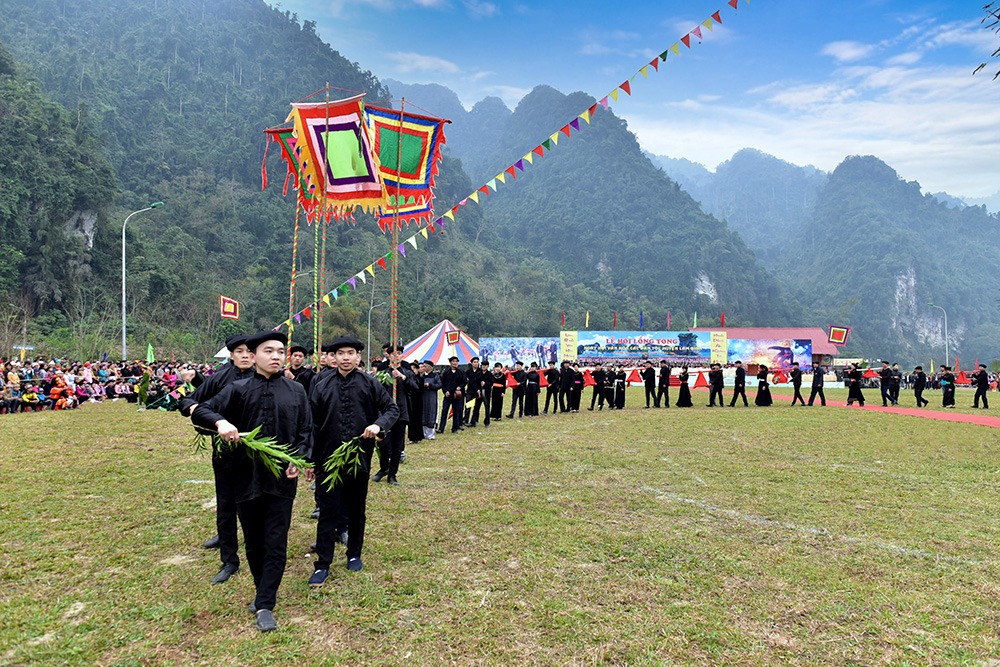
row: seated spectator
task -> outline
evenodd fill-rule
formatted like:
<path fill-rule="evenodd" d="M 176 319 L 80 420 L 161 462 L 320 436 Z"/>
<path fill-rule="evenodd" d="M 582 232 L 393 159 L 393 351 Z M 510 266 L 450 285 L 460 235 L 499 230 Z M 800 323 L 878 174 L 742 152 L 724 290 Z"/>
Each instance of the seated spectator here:
<path fill-rule="evenodd" d="M 33 385 L 29 385 L 26 390 L 22 393 L 21 397 L 22 411 L 37 411 L 42 409 L 42 398 L 37 392 L 37 388 Z"/>

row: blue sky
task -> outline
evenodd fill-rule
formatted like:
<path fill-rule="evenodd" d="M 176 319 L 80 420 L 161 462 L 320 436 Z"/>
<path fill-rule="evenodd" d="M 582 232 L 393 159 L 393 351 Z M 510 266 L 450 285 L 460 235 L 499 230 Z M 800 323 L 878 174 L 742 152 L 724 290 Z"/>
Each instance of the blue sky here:
<path fill-rule="evenodd" d="M 848 155 L 877 155 L 907 180 L 918 180 L 926 192 L 945 191 L 957 196 L 986 197 L 1000 191 L 1000 81 L 991 81 L 998 64 L 972 77 L 972 72 L 1000 43 L 1000 38 L 981 27 L 983 0 L 818 2 L 813 0 L 741 0 L 736 12 L 724 0 L 596 1 L 535 0 L 283 0 L 275 5 L 317 22 L 317 32 L 337 50 L 377 76 L 412 83 L 439 83 L 456 91 L 467 109 L 485 96 L 499 96 L 512 108 L 534 85 L 548 84 L 564 92 L 582 91 L 601 98 L 718 9 L 723 22 L 675 58 L 672 53 L 647 80 L 635 79 L 632 97 L 623 95 L 612 109 L 626 120 L 644 148 L 656 154 L 690 159 L 712 169 L 743 147 L 756 148 L 790 162 L 832 170 Z"/>

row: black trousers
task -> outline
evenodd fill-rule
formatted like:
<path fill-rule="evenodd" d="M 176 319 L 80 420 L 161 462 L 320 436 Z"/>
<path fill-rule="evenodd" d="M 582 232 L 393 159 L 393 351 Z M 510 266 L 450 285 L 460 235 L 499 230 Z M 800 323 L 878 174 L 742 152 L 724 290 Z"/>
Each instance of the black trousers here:
<path fill-rule="evenodd" d="M 497 388 L 492 388 L 492 393 L 490 405 L 490 416 L 491 420 L 500 420 L 503 416 L 503 409 L 504 393 L 503 388 Z"/>
<path fill-rule="evenodd" d="M 822 407 L 826 405 L 825 397 L 823 389 L 823 386 L 812 386 L 811 391 L 810 398 L 808 402 L 808 405 L 812 406 L 817 395 L 820 398 Z"/>
<path fill-rule="evenodd" d="M 229 564 L 239 568 L 240 562 L 238 547 L 237 516 L 236 490 L 229 455 L 213 455 L 212 464 L 215 482 L 216 500 L 216 524 L 220 547 L 220 560 L 223 565 Z"/>
<path fill-rule="evenodd" d="M 923 398 L 922 393 L 923 395 L 923 388 L 919 389 L 914 389 L 914 396 L 916 401 L 917 407 L 922 407 L 922 405 L 926 405 L 930 402 Z"/>
<path fill-rule="evenodd" d="M 984 409 L 988 409 L 987 388 L 985 387 L 977 387 L 976 392 L 974 398 L 974 407 L 979 408 L 979 403 L 981 397 Z"/>
<path fill-rule="evenodd" d="M 490 387 L 483 388 L 483 396 L 482 400 L 483 406 L 483 426 L 489 426 L 491 419 L 491 406 L 492 392 Z"/>
<path fill-rule="evenodd" d="M 572 389 L 568 388 L 560 389 L 559 398 L 559 404 L 560 412 L 569 412 L 572 408 Z"/>
<path fill-rule="evenodd" d="M 519 417 L 523 417 L 524 409 L 524 398 L 525 394 L 523 386 L 518 386 L 513 388 L 510 413 L 507 418 L 513 418 L 515 411 L 517 411 Z"/>
<path fill-rule="evenodd" d="M 441 411 L 440 424 L 438 430 L 443 432 L 447 422 L 449 408 L 453 412 L 452 427 L 452 432 L 457 432 L 461 426 L 465 410 L 464 405 L 464 395 L 460 396 L 456 396 L 453 392 L 451 396 L 446 396 L 443 398 Z"/>
<path fill-rule="evenodd" d="M 480 412 L 483 406 L 483 398 L 477 391 L 474 404 L 472 408 L 466 408 L 466 414 L 465 423 L 469 424 L 474 426 L 478 424 L 480 417 Z"/>
<path fill-rule="evenodd" d="M 398 471 L 401 455 L 404 450 L 408 423 L 404 421 L 397 421 L 390 430 L 386 437 L 378 443 L 380 471 L 386 472 L 389 477 L 395 477 Z"/>
<path fill-rule="evenodd" d="M 655 399 L 655 406 L 659 407 L 662 401 L 664 408 L 669 408 L 670 404 L 669 397 L 669 385 L 660 385 Z"/>
<path fill-rule="evenodd" d="M 539 412 L 538 409 L 538 403 L 539 391 L 534 387 L 530 387 L 526 393 L 525 398 L 525 412 L 527 416 L 538 416 Z"/>
<path fill-rule="evenodd" d="M 887 406 L 889 402 L 893 402 L 891 395 L 889 386 L 887 384 L 880 386 L 883 403 L 883 406 Z"/>
<path fill-rule="evenodd" d="M 602 387 L 598 385 L 594 385 L 593 390 L 591 403 L 590 407 L 591 411 L 595 406 L 595 401 L 598 407 L 603 407 L 604 401 L 604 396 Z"/>
<path fill-rule="evenodd" d="M 348 559 L 361 556 L 363 546 L 366 521 L 366 508 L 371 462 L 374 446 L 366 446 L 360 469 L 355 476 L 343 474 L 340 482 L 331 490 L 326 489 L 326 474 L 321 463 L 317 463 L 317 489 L 320 505 L 320 515 L 317 525 L 317 559 L 314 563 L 315 569 L 329 569 L 334 553 L 334 548 L 342 530 L 338 525 L 337 517 L 344 511 L 347 518 L 348 543 L 346 552 Z"/>
<path fill-rule="evenodd" d="M 801 393 L 801 385 L 796 385 L 798 386 L 794 386 L 794 392 L 792 404 L 794 406 L 797 400 L 803 405 L 805 405 L 805 401 Z"/>
<path fill-rule="evenodd" d="M 723 395 L 723 391 L 722 386 L 714 385 L 710 387 L 710 405 L 716 405 L 716 398 L 718 398 L 718 404 L 720 407 L 725 405 Z"/>
<path fill-rule="evenodd" d="M 890 396 L 893 402 L 894 403 L 898 403 L 899 394 L 900 390 L 900 384 L 890 384 L 889 391 Z"/>
<path fill-rule="evenodd" d="M 742 400 L 745 407 L 748 406 L 748 402 L 745 390 L 745 384 L 740 386 L 735 386 L 734 389 L 730 404 L 730 408 L 736 405 L 737 398 L 742 397 Z"/>
<path fill-rule="evenodd" d="M 650 407 L 651 403 L 656 404 L 656 386 L 647 384 L 645 387 L 645 392 L 646 408 Z"/>
<path fill-rule="evenodd" d="M 252 500 L 238 503 L 237 510 L 244 537 L 246 559 L 254 579 L 256 590 L 255 605 L 258 610 L 263 609 L 273 610 L 276 600 L 276 594 L 282 580 L 287 560 L 287 541 L 294 500 L 265 494 Z"/>
<path fill-rule="evenodd" d="M 551 400 L 554 412 L 558 411 L 559 407 L 558 388 L 550 384 L 547 389 L 544 410 L 547 414 Z"/>

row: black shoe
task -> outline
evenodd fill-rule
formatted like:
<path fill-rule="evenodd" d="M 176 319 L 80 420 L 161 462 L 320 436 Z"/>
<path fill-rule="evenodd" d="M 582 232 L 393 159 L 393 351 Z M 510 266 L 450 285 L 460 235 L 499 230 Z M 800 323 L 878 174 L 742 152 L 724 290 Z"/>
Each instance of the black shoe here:
<path fill-rule="evenodd" d="M 443 429 L 436 429 L 436 433 L 441 434 L 443 434 L 444 433 Z"/>
<path fill-rule="evenodd" d="M 389 476 L 388 479 L 388 484 L 393 485 L 398 485 L 400 484 L 396 478 L 395 476 Z"/>
<path fill-rule="evenodd" d="M 307 582 L 311 588 L 318 588 L 323 586 L 329 575 L 329 569 L 316 569 Z"/>
<path fill-rule="evenodd" d="M 256 624 L 259 631 L 264 632 L 269 632 L 275 630 L 277 627 L 276 621 L 271 610 L 262 609 L 255 612 L 256 620 Z"/>
<path fill-rule="evenodd" d="M 215 575 L 211 581 L 212 584 L 221 584 L 226 582 L 235 574 L 239 571 L 239 566 L 229 563 L 228 563 L 221 566 L 219 572 Z"/>
<path fill-rule="evenodd" d="M 371 479 L 372 483 L 377 483 L 387 476 L 387 473 L 381 470 L 379 470 Z"/>
<path fill-rule="evenodd" d="M 218 535 L 216 535 L 211 538 L 203 543 L 202 547 L 206 549 L 220 549 L 220 540 Z"/>
<path fill-rule="evenodd" d="M 347 565 L 347 569 L 350 571 L 360 571 L 363 569 L 363 565 L 362 561 L 360 557 L 349 558 Z"/>
<path fill-rule="evenodd" d="M 592 407 L 588 408 L 588 411 L 594 411 L 594 409 L 595 408 Z"/>
<path fill-rule="evenodd" d="M 317 507 L 311 512 L 310 517 L 312 519 L 318 519 L 320 516 L 320 509 Z"/>

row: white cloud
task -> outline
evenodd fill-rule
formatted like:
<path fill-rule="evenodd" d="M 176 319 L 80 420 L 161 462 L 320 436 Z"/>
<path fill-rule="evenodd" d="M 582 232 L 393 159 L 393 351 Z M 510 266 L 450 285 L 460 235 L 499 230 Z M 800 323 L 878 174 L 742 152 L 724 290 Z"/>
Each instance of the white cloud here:
<path fill-rule="evenodd" d="M 821 49 L 821 53 L 832 57 L 839 62 L 843 63 L 848 62 L 853 62 L 864 58 L 871 54 L 874 49 L 873 46 L 852 41 L 835 41 L 827 44 Z"/>
<path fill-rule="evenodd" d="M 910 51 L 895 56 L 888 59 L 888 64 L 893 65 L 901 65 L 906 66 L 913 65 L 920 61 L 922 57 L 922 53 L 915 51 Z"/>
<path fill-rule="evenodd" d="M 459 72 L 459 67 L 454 63 L 443 58 L 410 52 L 393 52 L 387 54 L 387 58 L 396 65 L 397 71 L 401 73 L 424 72 L 447 74 L 455 74 Z"/>
<path fill-rule="evenodd" d="M 487 94 L 496 96 L 501 98 L 510 109 L 514 109 L 517 105 L 533 88 L 527 87 L 523 87 L 504 85 L 494 85 L 483 88 Z"/>
<path fill-rule="evenodd" d="M 497 4 L 483 0 L 463 0 L 468 11 L 473 17 L 480 18 L 487 18 L 499 14 L 499 7 Z"/>

